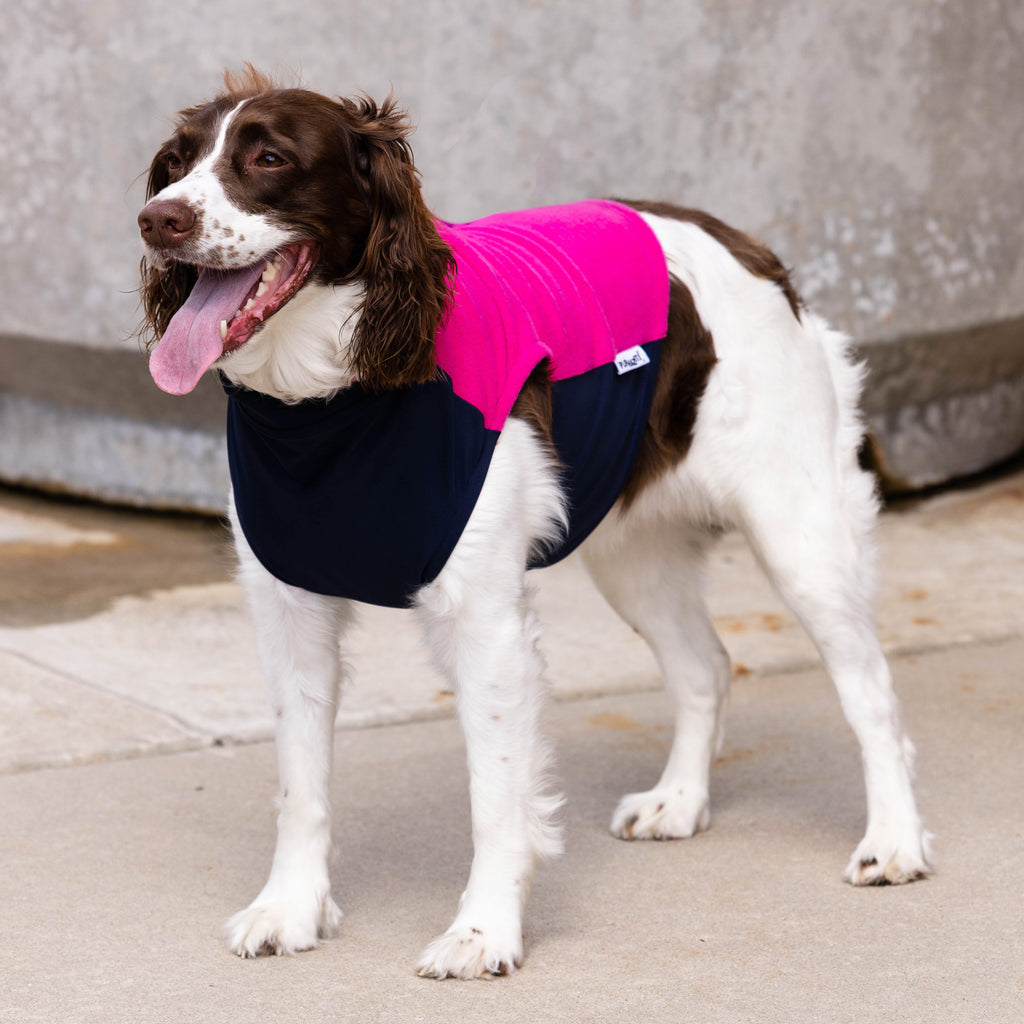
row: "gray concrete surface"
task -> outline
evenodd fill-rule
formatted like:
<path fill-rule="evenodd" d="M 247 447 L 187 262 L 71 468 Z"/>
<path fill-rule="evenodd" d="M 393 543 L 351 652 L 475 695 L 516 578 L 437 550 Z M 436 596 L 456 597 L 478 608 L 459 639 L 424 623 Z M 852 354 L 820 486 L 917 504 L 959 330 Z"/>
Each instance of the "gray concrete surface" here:
<path fill-rule="evenodd" d="M 141 346 L 133 352 L 37 341 L 29 337 L 0 337 L 0 479 L 17 484 L 128 505 L 207 512 L 223 512 L 230 481 L 226 455 L 225 398 L 216 377 L 209 373 L 187 400 L 177 400 L 155 388 Z"/>
<path fill-rule="evenodd" d="M 507 209 L 597 195 L 647 195 L 705 207 L 770 241 L 799 272 L 802 289 L 825 315 L 859 338 L 889 340 L 1024 316 L 1024 242 L 1015 227 L 1021 221 L 1020 142 L 1024 112 L 1007 98 L 1024 93 L 1024 9 L 1011 0 L 893 5 L 886 0 L 775 0 L 617 2 L 597 0 L 585 7 L 530 0 L 431 3 L 319 0 L 254 16 L 245 0 L 114 1 L 82 11 L 76 0 L 48 0 L 8 10 L 0 46 L 0 131 L 11 141 L 0 218 L 0 279 L 13 283 L 0 309 L 0 333 L 117 346 L 136 322 L 137 214 L 149 160 L 169 132 L 171 114 L 217 91 L 223 69 L 248 61 L 331 94 L 396 89 L 419 125 L 415 145 L 428 199 L 439 215 L 458 220 Z"/>
<path fill-rule="evenodd" d="M 1024 192 L 1020 187 L 1024 106 L 1007 99 L 1024 94 L 1024 6 L 1011 0 L 893 4 L 887 0 L 729 0 L 596 0 L 584 6 L 529 0 L 422 3 L 417 0 L 318 0 L 254 15 L 245 0 L 111 1 L 84 9 L 76 0 L 8 6 L 0 41 L 0 131 L 10 143 L 0 180 L 0 479 L 164 507 L 210 508 L 223 492 L 224 466 L 219 437 L 194 420 L 182 428 L 154 408 L 140 416 L 125 415 L 121 393 L 109 385 L 96 393 L 110 408 L 10 388 L 3 345 L 27 339 L 39 347 L 135 348 L 130 336 L 138 322 L 136 219 L 149 160 L 169 132 L 172 113 L 217 91 L 223 69 L 248 61 L 329 94 L 397 90 L 419 127 L 413 141 L 428 200 L 439 216 L 458 221 L 501 210 L 599 195 L 650 197 L 702 207 L 766 240 L 795 271 L 800 292 L 825 316 L 864 345 L 883 392 L 866 400 L 883 473 L 892 488 L 917 488 L 978 471 L 1024 446 Z"/>
<path fill-rule="evenodd" d="M 449 696 L 422 663 L 403 613 L 368 610 L 355 642 L 358 674 L 349 687 L 337 737 L 335 895 L 346 913 L 340 937 L 298 957 L 243 962 L 226 953 L 219 924 L 259 891 L 272 852 L 276 765 L 250 630 L 221 529 L 214 521 L 124 512 L 0 491 L 0 954 L 0 1019 L 4 1024 L 279 1021 L 426 1022 L 976 1022 L 1017 1024 L 1024 1019 L 1024 784 L 1022 668 L 1024 661 L 1024 469 L 1000 478 L 890 509 L 880 527 L 885 577 L 879 620 L 918 752 L 918 794 L 940 859 L 936 877 L 899 889 L 854 890 L 839 877 L 864 824 L 859 759 L 831 688 L 794 624 L 760 580 L 739 541 L 726 536 L 713 567 L 709 602 L 737 669 L 726 739 L 712 782 L 713 829 L 692 841 L 631 845 L 610 838 L 606 823 L 618 797 L 655 779 L 670 743 L 667 709 L 648 656 L 601 604 L 572 561 L 534 575 L 548 626 L 544 642 L 556 696 L 549 721 L 567 794 L 565 855 L 538 874 L 526 921 L 528 958 L 521 973 L 492 982 L 436 983 L 416 978 L 411 967 L 423 944 L 449 922 L 471 856 L 464 758 Z"/>

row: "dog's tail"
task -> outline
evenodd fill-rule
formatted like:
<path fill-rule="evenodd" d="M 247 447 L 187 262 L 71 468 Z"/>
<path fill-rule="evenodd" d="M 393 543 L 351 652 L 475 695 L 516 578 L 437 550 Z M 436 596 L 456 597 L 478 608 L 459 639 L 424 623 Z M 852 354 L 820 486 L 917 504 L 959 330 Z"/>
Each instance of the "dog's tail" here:
<path fill-rule="evenodd" d="M 880 504 L 880 497 L 876 477 L 861 466 L 861 454 L 867 435 L 867 427 L 860 408 L 860 401 L 866 373 L 866 364 L 855 355 L 853 343 L 844 333 L 831 328 L 820 316 L 804 308 L 801 312 L 801 321 L 804 331 L 817 342 L 825 356 L 834 389 L 838 416 L 838 452 L 840 476 L 846 499 L 845 506 L 852 518 L 851 525 L 861 547 L 864 575 L 870 577 L 871 593 L 875 591 L 876 560 L 873 532 Z"/>

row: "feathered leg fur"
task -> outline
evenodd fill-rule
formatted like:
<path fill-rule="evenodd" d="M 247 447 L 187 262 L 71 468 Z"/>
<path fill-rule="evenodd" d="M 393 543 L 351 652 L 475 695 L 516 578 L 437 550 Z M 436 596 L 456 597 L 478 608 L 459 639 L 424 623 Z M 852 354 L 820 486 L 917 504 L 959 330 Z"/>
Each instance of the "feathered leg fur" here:
<path fill-rule="evenodd" d="M 440 577 L 418 595 L 417 603 L 439 666 L 453 681 L 466 741 L 469 770 L 474 854 L 469 880 L 452 925 L 426 949 L 417 967 L 424 976 L 468 978 L 509 973 L 522 962 L 522 912 L 536 860 L 561 852 L 561 836 L 554 819 L 562 798 L 549 791 L 546 773 L 550 753 L 539 723 L 546 690 L 543 660 L 537 647 L 540 629 L 523 576 L 531 545 L 552 535 L 563 515 L 553 467 L 527 424 L 513 419 L 501 435 L 485 485 L 466 530 Z"/>
<path fill-rule="evenodd" d="M 250 550 L 232 512 L 235 542 L 240 564 L 239 574 L 248 596 L 255 623 L 260 653 L 275 717 L 280 786 L 277 842 L 268 882 L 250 906 L 232 917 L 226 926 L 229 947 L 240 956 L 293 953 L 314 947 L 320 939 L 334 935 L 342 915 L 330 894 L 329 857 L 332 846 L 330 788 L 334 729 L 340 673 L 339 630 L 353 618 L 349 602 L 313 594 L 281 583 L 262 567 Z"/>

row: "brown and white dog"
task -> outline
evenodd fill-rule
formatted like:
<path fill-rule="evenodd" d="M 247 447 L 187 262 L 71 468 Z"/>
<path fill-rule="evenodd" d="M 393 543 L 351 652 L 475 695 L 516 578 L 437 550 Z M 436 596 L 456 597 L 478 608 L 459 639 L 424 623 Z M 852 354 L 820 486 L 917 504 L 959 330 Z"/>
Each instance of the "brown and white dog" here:
<path fill-rule="evenodd" d="M 844 874 L 855 885 L 906 882 L 928 874 L 931 857 L 911 788 L 911 753 L 874 625 L 874 481 L 858 467 L 860 370 L 849 360 L 846 340 L 800 304 L 781 264 L 762 244 L 704 214 L 661 204 L 632 204 L 656 236 L 671 278 L 669 321 L 646 430 L 620 501 L 581 545 L 586 566 L 609 602 L 651 645 L 676 706 L 674 744 L 662 776 L 649 791 L 624 796 L 612 816 L 611 832 L 625 839 L 684 838 L 709 827 L 708 772 L 720 738 L 731 665 L 704 608 L 701 583 L 706 553 L 722 527 L 737 526 L 748 538 L 765 572 L 818 646 L 863 751 L 868 827 Z M 394 106 L 279 87 L 250 69 L 211 101 L 184 111 L 150 167 L 148 201 L 139 218 L 144 243 L 143 300 L 149 332 L 155 340 L 220 270 L 231 272 L 239 294 L 237 315 L 195 328 L 170 356 L 157 344 L 150 359 L 164 389 L 184 393 L 211 364 L 235 387 L 296 406 L 341 395 L 355 383 L 377 394 L 415 387 L 435 377 L 434 338 L 451 300 L 453 259 L 420 195 L 403 114 Z M 424 976 L 465 978 L 513 971 L 523 960 L 521 917 L 534 862 L 561 850 L 555 815 L 561 801 L 547 781 L 548 748 L 537 727 L 545 690 L 536 619 L 524 578 L 530 549 L 558 533 L 565 499 L 550 445 L 550 384 L 543 364 L 529 378 L 501 433 L 475 506 L 441 572 L 412 596 L 409 604 L 427 626 L 438 664 L 451 678 L 467 743 L 475 850 L 469 880 L 451 927 L 427 947 L 417 967 Z M 351 601 L 285 584 L 256 559 L 233 513 L 241 577 L 250 598 L 276 719 L 281 791 L 277 844 L 269 879 L 256 899 L 227 923 L 229 946 L 241 956 L 302 951 L 335 932 L 342 916 L 331 896 L 328 869 L 331 832 L 329 785 L 339 672 L 339 635 L 352 618 Z"/>

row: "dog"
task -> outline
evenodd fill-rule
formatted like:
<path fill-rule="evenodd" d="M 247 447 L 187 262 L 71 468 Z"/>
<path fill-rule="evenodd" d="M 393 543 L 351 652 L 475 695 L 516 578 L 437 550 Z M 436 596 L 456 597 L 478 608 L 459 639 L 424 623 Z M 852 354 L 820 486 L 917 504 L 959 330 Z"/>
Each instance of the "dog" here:
<path fill-rule="evenodd" d="M 703 566 L 716 536 L 729 526 L 742 530 L 771 581 L 815 642 L 863 751 L 868 826 L 844 873 L 852 885 L 903 883 L 928 875 L 932 857 L 912 791 L 912 755 L 873 620 L 875 485 L 857 458 L 864 431 L 857 409 L 861 375 L 845 338 L 802 304 L 779 260 L 762 244 L 706 214 L 662 203 L 593 201 L 447 225 L 426 209 L 408 141 L 410 125 L 394 100 L 336 99 L 275 84 L 250 66 L 212 100 L 183 111 L 152 163 L 139 227 L 144 245 L 142 297 L 153 378 L 168 393 L 186 394 L 212 366 L 228 392 L 233 534 L 276 718 L 281 793 L 276 850 L 268 881 L 254 901 L 225 925 L 230 949 L 241 956 L 300 952 L 337 932 L 341 914 L 330 893 L 332 741 L 339 681 L 339 643 L 356 601 L 407 606 L 425 623 L 435 659 L 454 687 L 469 760 L 474 853 L 469 879 L 451 926 L 428 945 L 417 966 L 424 976 L 467 978 L 510 973 L 523 963 L 522 913 L 535 862 L 562 849 L 548 745 L 538 727 L 546 684 L 527 570 L 576 549 L 609 603 L 652 647 L 675 705 L 675 738 L 664 773 L 649 791 L 623 796 L 610 829 L 624 840 L 685 838 L 709 827 L 708 771 L 719 744 L 731 669 L 702 599 Z"/>

